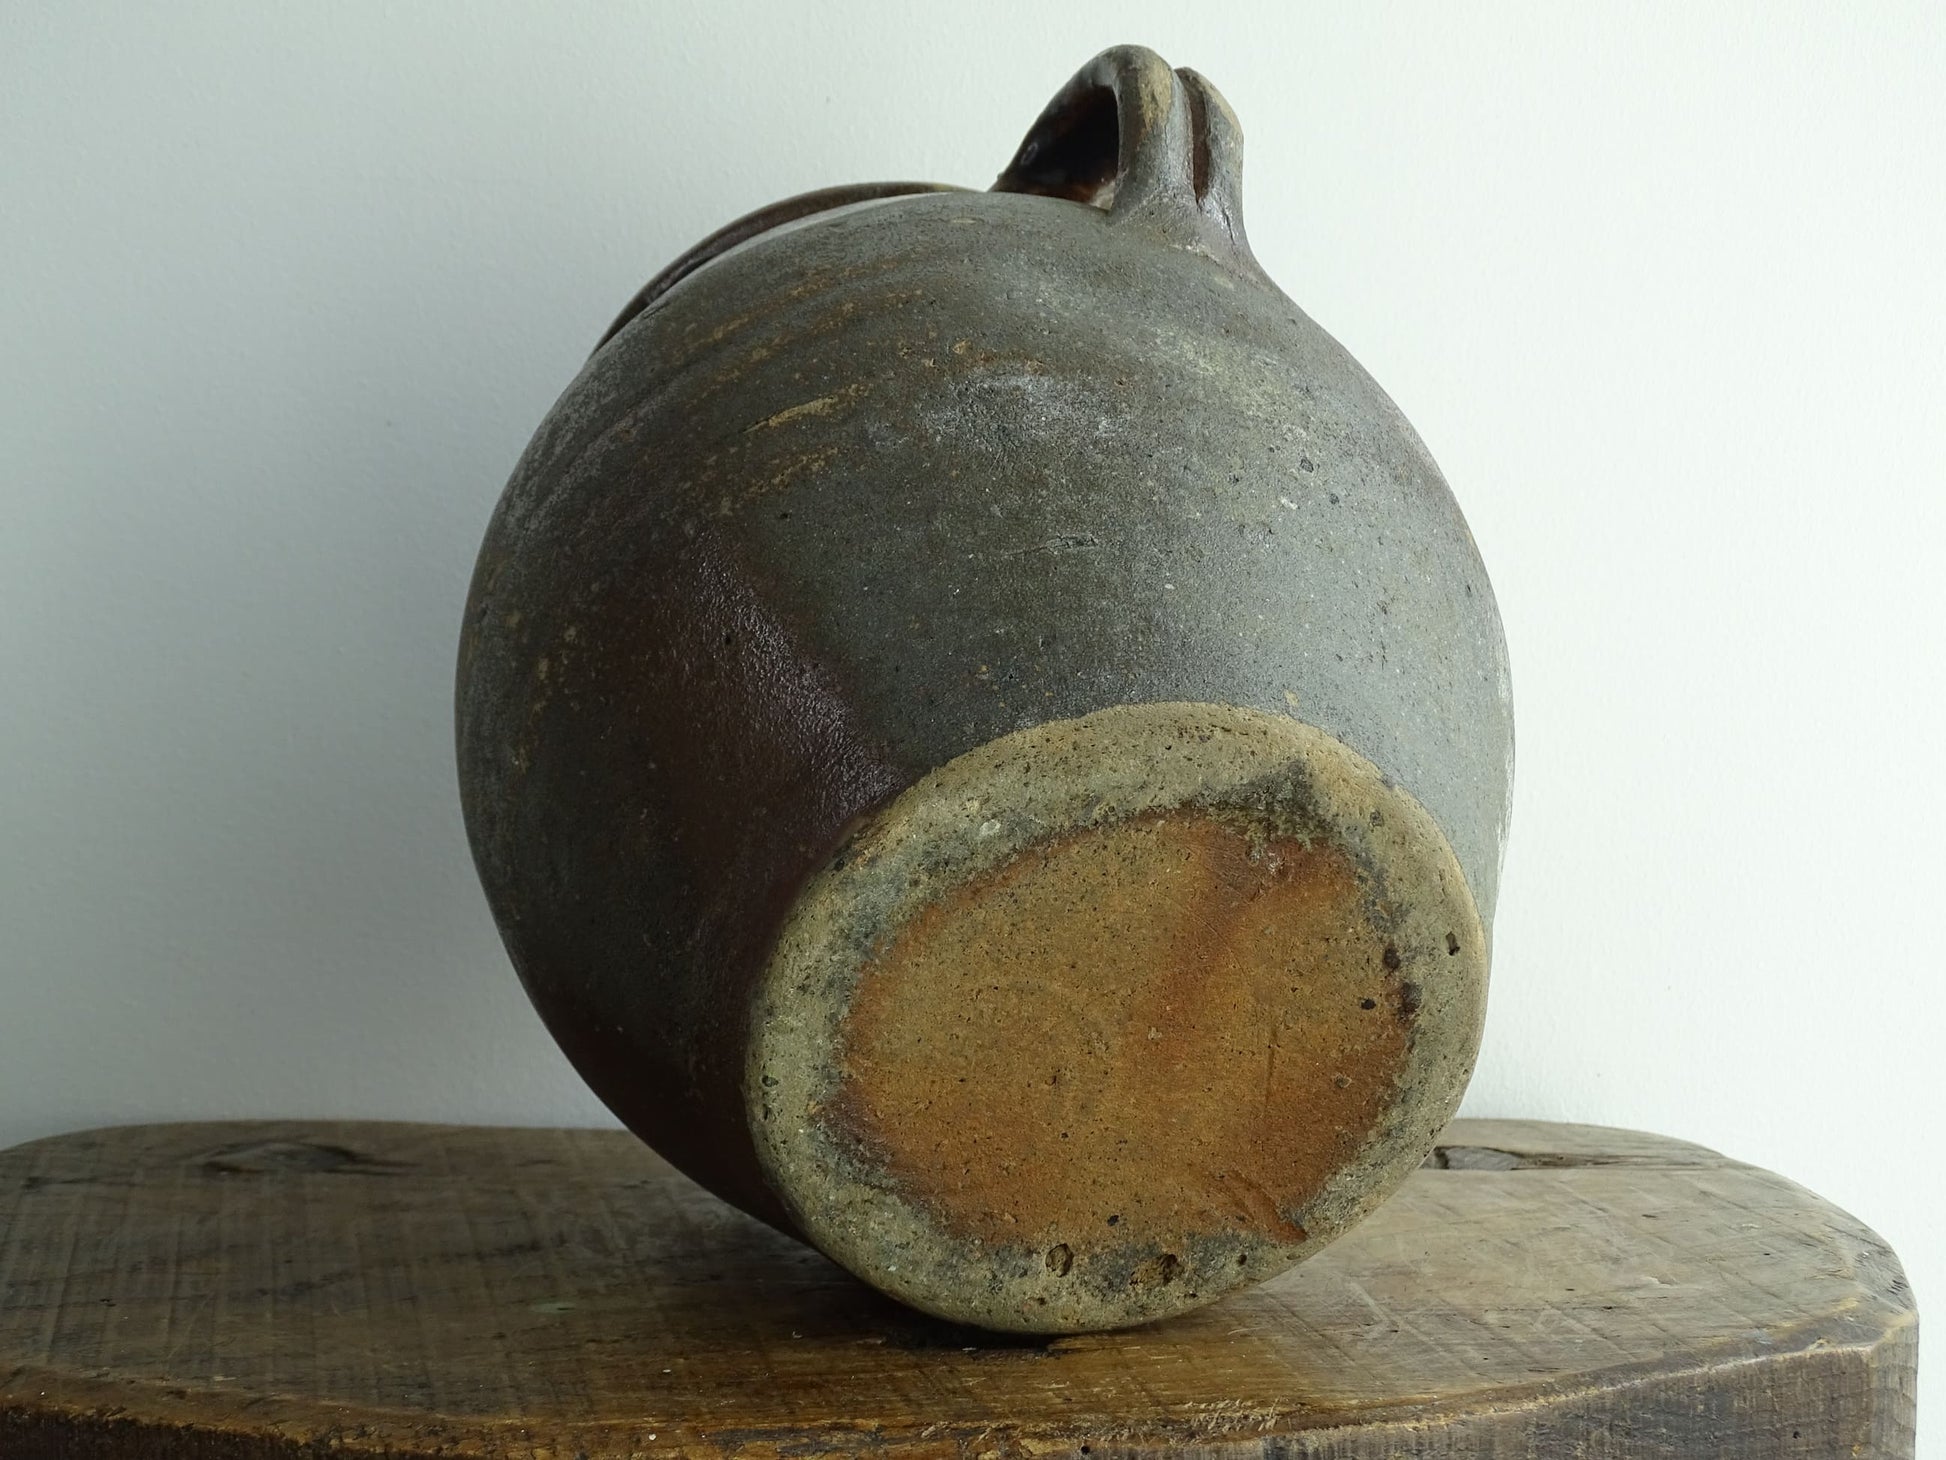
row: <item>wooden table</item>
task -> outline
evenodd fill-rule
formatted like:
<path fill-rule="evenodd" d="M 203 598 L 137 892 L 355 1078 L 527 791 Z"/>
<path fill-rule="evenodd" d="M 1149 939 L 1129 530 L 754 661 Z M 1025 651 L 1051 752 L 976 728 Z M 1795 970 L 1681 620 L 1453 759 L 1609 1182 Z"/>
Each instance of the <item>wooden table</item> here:
<path fill-rule="evenodd" d="M 1051 1341 L 1002 1340 L 925 1319 L 876 1296 L 815 1255 L 710 1199 L 621 1132 L 311 1122 L 148 1126 L 76 1134 L 0 1153 L 0 1459 L 518 1456 L 541 1460 L 660 1455 L 956 1457 L 1175 1455 L 1317 1457 L 1911 1456 L 1917 1319 L 1895 1255 L 1860 1223 L 1782 1178 L 1670 1139 L 1571 1125 L 1459 1121 L 1432 1161 L 1376 1216 L 1310 1263 L 1254 1291 L 1148 1329 Z"/>

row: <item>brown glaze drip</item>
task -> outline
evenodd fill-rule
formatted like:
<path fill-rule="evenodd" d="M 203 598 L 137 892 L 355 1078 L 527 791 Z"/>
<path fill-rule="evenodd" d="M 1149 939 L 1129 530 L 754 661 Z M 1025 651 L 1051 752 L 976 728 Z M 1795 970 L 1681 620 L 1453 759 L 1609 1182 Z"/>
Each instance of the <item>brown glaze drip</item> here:
<path fill-rule="evenodd" d="M 753 589 L 746 567 L 710 533 L 649 538 L 650 550 L 564 612 L 534 613 L 501 635 L 523 634 L 522 714 L 508 750 L 521 775 L 520 819 L 505 840 L 522 874 L 510 879 L 501 905 L 508 947 L 538 1008 L 571 1060 L 616 1114 L 688 1174 L 718 1194 L 788 1230 L 789 1219 L 755 1172 L 739 1093 L 747 1035 L 747 995 L 790 897 L 858 814 L 887 799 L 909 778 L 860 727 L 848 695 L 803 647 L 804 630 Z M 629 808 L 591 829 L 589 806 Z M 688 922 L 676 931 L 656 911 L 682 907 Z M 694 966 L 710 969 L 713 985 L 684 976 Z"/>
<path fill-rule="evenodd" d="M 1229 1233 L 1301 1242 L 1305 1209 L 1333 1173 L 1359 1154 L 1392 1105 L 1416 1007 L 1394 972 L 1399 957 L 1373 919 L 1359 875 L 1339 846 L 1254 838 L 1204 811 L 1181 808 L 1052 838 L 925 908 L 861 974 L 845 1023 L 844 1079 L 825 1115 L 955 1235 L 992 1242 L 1063 1243 L 1055 1252 L 1168 1243 Z"/>

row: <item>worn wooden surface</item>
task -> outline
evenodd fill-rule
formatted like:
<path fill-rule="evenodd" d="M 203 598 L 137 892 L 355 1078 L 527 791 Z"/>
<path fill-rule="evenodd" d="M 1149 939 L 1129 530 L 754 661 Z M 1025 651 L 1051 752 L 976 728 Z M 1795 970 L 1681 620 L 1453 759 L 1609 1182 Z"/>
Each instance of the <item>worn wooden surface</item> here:
<path fill-rule="evenodd" d="M 1115 1455 L 1813 1457 L 1911 1455 L 1916 1317 L 1895 1256 L 1860 1223 L 1781 1178 L 1675 1141 L 1586 1127 L 1462 1120 L 1393 1201 L 1331 1249 L 1268 1285 L 1147 1329 L 1053 1341 L 1002 1341 L 921 1318 L 862 1288 L 823 1259 L 703 1195 L 622 1132 L 309 1123 L 148 1126 L 72 1135 L 0 1154 L 0 1459 L 517 1456 L 551 1460 L 661 1454 L 974 1456 Z"/>

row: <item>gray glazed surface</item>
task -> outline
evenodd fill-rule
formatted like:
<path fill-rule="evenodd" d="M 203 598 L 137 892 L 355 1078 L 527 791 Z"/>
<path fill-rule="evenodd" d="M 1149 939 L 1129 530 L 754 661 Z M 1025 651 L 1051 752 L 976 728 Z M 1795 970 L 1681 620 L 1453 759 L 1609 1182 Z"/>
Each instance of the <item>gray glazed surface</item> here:
<path fill-rule="evenodd" d="M 1012 194 L 943 193 L 855 205 L 749 241 L 684 280 L 601 352 L 565 398 L 559 445 L 591 482 L 649 438 L 659 446 L 658 491 L 613 525 L 618 532 L 733 534 L 791 617 L 810 626 L 812 655 L 842 668 L 867 732 L 915 769 L 930 768 L 1010 730 L 1123 702 L 1227 702 L 1298 717 L 1344 740 L 1407 788 L 1441 821 L 1486 919 L 1494 908 L 1511 785 L 1512 717 L 1505 643 L 1485 570 L 1460 510 L 1425 447 L 1390 399 L 1338 343 L 1257 272 L 1162 244 L 1084 203 Z M 552 463 L 525 464 L 509 493 L 522 496 Z M 657 374 L 664 388 L 643 402 L 639 382 Z"/>

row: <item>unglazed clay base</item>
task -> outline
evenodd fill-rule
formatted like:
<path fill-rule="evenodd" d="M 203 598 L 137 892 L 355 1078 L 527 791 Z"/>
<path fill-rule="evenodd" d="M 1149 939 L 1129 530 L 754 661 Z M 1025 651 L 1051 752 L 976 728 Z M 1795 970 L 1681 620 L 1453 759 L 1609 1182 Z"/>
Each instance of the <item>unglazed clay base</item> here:
<path fill-rule="evenodd" d="M 1486 984 L 1485 935 L 1453 853 L 1426 810 L 1341 741 L 1295 720 L 1224 705 L 1152 704 L 1116 707 L 1019 731 L 960 756 L 870 818 L 799 896 L 758 991 L 746 1100 L 764 1172 L 807 1237 L 857 1275 L 911 1304 L 953 1320 L 1018 1331 L 1072 1331 L 1139 1324 L 1282 1271 L 1358 1221 L 1419 1163 L 1457 1105 L 1478 1046 Z"/>

